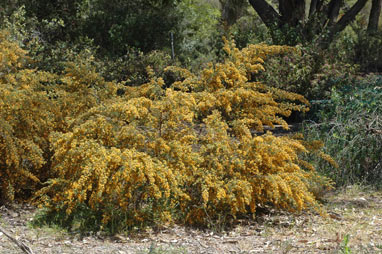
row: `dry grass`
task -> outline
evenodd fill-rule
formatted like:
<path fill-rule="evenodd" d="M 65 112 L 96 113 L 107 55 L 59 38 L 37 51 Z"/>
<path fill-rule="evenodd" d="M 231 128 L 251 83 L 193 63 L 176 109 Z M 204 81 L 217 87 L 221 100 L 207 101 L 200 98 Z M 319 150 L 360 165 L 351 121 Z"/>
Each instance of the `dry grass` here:
<path fill-rule="evenodd" d="M 327 216 L 323 217 L 317 215 L 303 214 L 299 216 L 281 215 L 271 216 L 268 220 L 269 227 L 265 227 L 269 238 L 273 239 L 274 243 L 279 243 L 281 253 L 346 253 L 344 240 L 348 237 L 347 249 L 353 253 L 382 253 L 382 193 L 361 188 L 357 186 L 352 186 L 343 190 L 327 195 L 325 207 L 328 213 Z"/>

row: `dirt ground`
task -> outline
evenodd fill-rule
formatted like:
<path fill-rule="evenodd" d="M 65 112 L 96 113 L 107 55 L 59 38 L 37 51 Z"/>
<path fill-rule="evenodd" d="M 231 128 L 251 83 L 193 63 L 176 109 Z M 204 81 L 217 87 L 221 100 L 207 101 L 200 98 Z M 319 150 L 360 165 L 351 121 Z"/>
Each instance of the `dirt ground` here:
<path fill-rule="evenodd" d="M 69 253 L 93 254 L 98 253 L 122 254 L 133 253 L 169 253 L 173 254 L 178 253 L 265 253 L 382 253 L 382 192 L 366 190 L 353 186 L 338 192 L 334 192 L 327 195 L 324 205 L 329 215 L 325 217 L 310 213 L 304 213 L 297 215 L 282 213 L 269 214 L 260 216 L 253 221 L 244 221 L 228 232 L 218 233 L 200 231 L 179 226 L 173 226 L 162 229 L 158 232 L 147 230 L 138 234 L 130 235 L 119 235 L 108 237 L 98 234 L 88 237 L 72 234 L 56 228 L 32 228 L 29 223 L 37 209 L 26 205 L 10 207 L 0 207 L 0 226 L 18 240 L 23 242 L 32 249 L 34 254 Z M 0 254 L 24 253 L 0 231 Z"/>

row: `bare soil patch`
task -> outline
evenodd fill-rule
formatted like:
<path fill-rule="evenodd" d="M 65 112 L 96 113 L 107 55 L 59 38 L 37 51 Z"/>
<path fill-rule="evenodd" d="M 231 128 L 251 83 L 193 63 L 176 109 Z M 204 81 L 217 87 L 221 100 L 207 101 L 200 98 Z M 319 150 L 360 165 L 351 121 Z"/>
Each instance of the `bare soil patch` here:
<path fill-rule="evenodd" d="M 0 207 L 0 226 L 5 229 L 17 239 L 31 247 L 35 254 L 68 253 L 79 253 L 83 254 L 104 253 L 126 254 L 133 253 L 238 253 L 346 253 L 346 247 L 353 253 L 382 253 L 382 192 L 361 189 L 353 186 L 338 192 L 329 193 L 325 198 L 324 205 L 329 215 L 325 217 L 311 213 L 303 213 L 296 215 L 280 212 L 258 216 L 254 221 L 244 221 L 231 230 L 220 234 L 181 227 L 177 225 L 166 227 L 157 232 L 150 230 L 132 235 L 117 235 L 112 237 L 99 234 L 85 237 L 55 228 L 31 228 L 28 223 L 36 212 L 36 208 L 26 205 L 22 205 L 11 207 Z M 13 242 L 0 233 L 0 254 L 23 253 Z M 344 241 L 348 237 L 348 244 Z"/>

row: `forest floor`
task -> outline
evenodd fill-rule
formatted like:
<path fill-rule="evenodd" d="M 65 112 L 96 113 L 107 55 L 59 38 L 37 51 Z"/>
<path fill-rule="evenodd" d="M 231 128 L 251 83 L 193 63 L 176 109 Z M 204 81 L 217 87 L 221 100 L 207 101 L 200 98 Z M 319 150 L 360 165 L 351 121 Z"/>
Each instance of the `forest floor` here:
<path fill-rule="evenodd" d="M 99 234 L 92 236 L 85 237 L 56 228 L 32 228 L 29 223 L 37 210 L 32 207 L 24 205 L 9 207 L 0 207 L 0 226 L 18 240 L 23 242 L 32 249 L 34 254 L 69 253 L 91 254 L 100 253 L 120 254 L 135 253 L 165 254 L 192 253 L 316 253 L 382 253 L 382 192 L 378 192 L 361 188 L 357 186 L 352 186 L 340 191 L 328 193 L 323 201 L 328 214 L 324 217 L 314 213 L 291 214 L 279 212 L 259 216 L 253 221 L 243 221 L 228 232 L 218 233 L 197 230 L 174 225 L 155 232 L 151 230 L 132 235 L 103 236 Z M 0 254 L 24 253 L 0 231 Z"/>

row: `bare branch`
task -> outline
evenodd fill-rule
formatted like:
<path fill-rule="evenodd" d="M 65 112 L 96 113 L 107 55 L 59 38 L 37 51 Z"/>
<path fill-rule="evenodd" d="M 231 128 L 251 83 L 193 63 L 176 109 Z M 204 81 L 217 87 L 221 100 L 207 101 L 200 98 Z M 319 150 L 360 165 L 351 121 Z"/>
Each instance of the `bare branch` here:
<path fill-rule="evenodd" d="M 0 226 L 0 232 L 1 232 L 6 236 L 13 242 L 25 253 L 30 254 L 34 254 L 31 248 L 25 244 L 23 242 L 19 241 L 13 237 L 4 229 Z"/>

